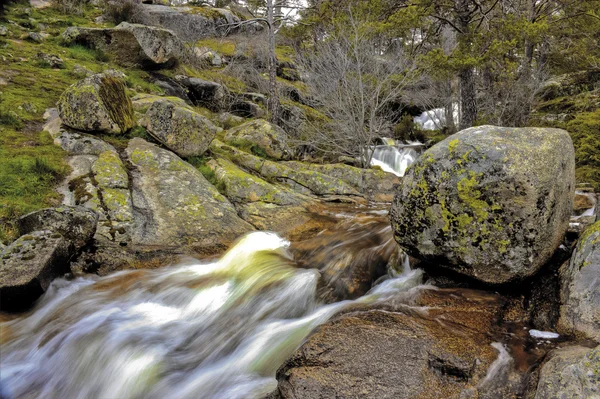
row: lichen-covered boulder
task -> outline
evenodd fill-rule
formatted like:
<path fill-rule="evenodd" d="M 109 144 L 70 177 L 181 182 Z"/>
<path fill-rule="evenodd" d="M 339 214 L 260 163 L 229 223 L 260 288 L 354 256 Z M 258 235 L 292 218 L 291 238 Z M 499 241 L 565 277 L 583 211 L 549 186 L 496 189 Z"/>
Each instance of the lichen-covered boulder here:
<path fill-rule="evenodd" d="M 561 301 L 559 325 L 559 329 L 566 334 L 574 334 L 600 341 L 600 222 L 597 222 L 585 230 L 581 236 L 571 259 L 560 270 L 562 285 L 560 295 Z"/>
<path fill-rule="evenodd" d="M 208 253 L 224 249 L 241 235 L 253 230 L 252 226 L 240 219 L 233 205 L 211 185 L 197 169 L 182 160 L 172 152 L 162 149 L 139 138 L 131 140 L 126 150 L 127 157 L 132 166 L 132 200 L 137 213 L 135 223 L 136 228 L 132 230 L 132 243 L 139 245 L 179 246 L 191 246 Z"/>
<path fill-rule="evenodd" d="M 34 302 L 47 288 L 52 280 L 69 272 L 68 260 L 72 250 L 72 243 L 59 233 L 46 230 L 24 235 L 8 246 L 0 254 L 0 310 L 17 310 L 26 308 Z"/>
<path fill-rule="evenodd" d="M 224 86 L 216 82 L 208 81 L 198 78 L 192 78 L 185 76 L 177 76 L 176 81 L 186 89 L 188 98 L 196 105 L 205 107 L 216 112 L 221 111 L 224 107 L 227 95 L 227 91 Z"/>
<path fill-rule="evenodd" d="M 173 102 L 166 100 L 158 100 L 153 103 L 148 110 L 140 123 L 146 128 L 151 135 L 168 148 L 183 157 L 200 156 L 205 152 L 216 135 L 221 129 L 212 124 L 208 119 L 186 107 L 177 106 Z"/>
<path fill-rule="evenodd" d="M 145 114 L 150 107 L 158 100 L 163 100 L 171 102 L 175 106 L 189 108 L 189 107 L 185 100 L 181 98 L 172 96 L 162 96 L 140 93 L 131 99 L 135 111 Z"/>
<path fill-rule="evenodd" d="M 287 136 L 283 129 L 264 120 L 260 119 L 245 123 L 228 131 L 225 136 L 225 141 L 239 148 L 261 152 L 273 159 L 280 160 L 289 157 L 289 151 L 287 145 Z"/>
<path fill-rule="evenodd" d="M 62 35 L 63 40 L 68 43 L 84 45 L 101 51 L 113 58 L 118 64 L 128 67 L 144 67 L 153 69 L 170 66 L 178 62 L 184 54 L 185 50 L 184 45 L 171 30 L 124 22 L 113 28 L 95 28 L 69 27 Z"/>
<path fill-rule="evenodd" d="M 581 346 L 572 346 L 553 350 L 548 356 L 541 369 L 534 399 L 580 399 L 587 398 L 591 399 L 600 398 L 600 345 L 592 349 Z"/>
<path fill-rule="evenodd" d="M 93 75 L 78 82 L 68 88 L 61 96 L 57 104 L 60 117 L 64 124 L 75 129 L 90 132 L 99 132 L 111 134 L 123 134 L 134 126 L 134 114 L 131 101 L 126 93 L 124 80 L 116 73 L 107 72 L 100 74 Z"/>
<path fill-rule="evenodd" d="M 224 193 L 231 201 L 244 203 L 253 202 L 259 202 L 270 203 L 278 205 L 297 205 L 307 201 L 309 199 L 286 189 L 277 187 L 259 178 L 244 171 L 231 162 L 223 158 L 210 161 L 208 165 L 213 171 L 218 181 L 222 184 Z"/>
<path fill-rule="evenodd" d="M 98 219 L 97 213 L 83 207 L 74 207 L 65 206 L 54 208 L 48 208 L 30 213 L 18 219 L 17 224 L 20 235 L 24 235 L 32 233 L 36 231 L 47 230 L 61 234 L 66 239 L 72 241 L 75 246 L 79 248 L 87 244 L 94 235 L 97 227 Z"/>
<path fill-rule="evenodd" d="M 567 131 L 547 128 L 503 128 L 491 126 L 481 126 L 459 132 L 426 151 L 410 168 L 393 202 L 390 214 L 396 240 L 410 255 L 431 261 L 431 267 L 448 268 L 488 283 L 505 283 L 532 275 L 546 263 L 560 244 L 567 230 L 572 209 L 575 183 L 574 170 L 575 166 L 573 145 Z"/>

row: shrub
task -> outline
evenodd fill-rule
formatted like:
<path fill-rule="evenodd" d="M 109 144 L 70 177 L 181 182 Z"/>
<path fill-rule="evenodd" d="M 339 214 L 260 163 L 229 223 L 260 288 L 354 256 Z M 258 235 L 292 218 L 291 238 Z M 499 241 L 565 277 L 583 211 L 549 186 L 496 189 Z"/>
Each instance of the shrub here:
<path fill-rule="evenodd" d="M 82 15 L 86 7 L 90 4 L 90 0 L 54 0 L 53 2 L 56 8 L 61 12 L 65 14 L 71 14 Z"/>

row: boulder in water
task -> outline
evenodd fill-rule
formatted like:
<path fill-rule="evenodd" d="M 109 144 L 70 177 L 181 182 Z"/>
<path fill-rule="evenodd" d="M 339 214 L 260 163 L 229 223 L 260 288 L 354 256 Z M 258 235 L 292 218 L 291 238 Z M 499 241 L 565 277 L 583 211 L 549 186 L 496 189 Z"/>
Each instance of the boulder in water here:
<path fill-rule="evenodd" d="M 239 148 L 261 152 L 268 157 L 273 159 L 280 160 L 289 157 L 289 151 L 287 145 L 287 136 L 283 129 L 264 120 L 258 119 L 243 124 L 228 131 L 225 136 L 225 141 Z"/>
<path fill-rule="evenodd" d="M 114 58 L 119 65 L 130 67 L 144 67 L 154 69 L 175 64 L 184 54 L 184 46 L 174 33 L 168 30 L 139 24 L 132 24 L 124 22 L 113 28 L 94 28 L 70 27 L 61 35 L 67 43 L 80 44 L 99 50 Z"/>
<path fill-rule="evenodd" d="M 68 88 L 61 96 L 58 102 L 58 111 L 63 124 L 75 129 L 90 132 L 99 132 L 111 134 L 117 134 L 124 133 L 134 126 L 134 114 L 131 101 L 126 93 L 124 80 L 118 73 L 111 72 L 93 75 L 78 82 Z"/>
<path fill-rule="evenodd" d="M 547 262 L 561 242 L 568 227 L 573 205 L 575 160 L 573 145 L 568 133 L 564 130 L 545 128 L 505 128 L 490 126 L 482 126 L 464 130 L 442 141 L 424 153 L 409 169 L 393 202 L 390 215 L 397 242 L 411 255 L 427 260 L 436 267 L 449 269 L 478 279 L 484 282 L 498 284 L 531 276 Z"/>
<path fill-rule="evenodd" d="M 585 230 L 582 234 L 570 261 L 561 267 L 560 274 L 562 282 L 559 327 L 565 334 L 573 334 L 593 339 L 600 341 L 600 222 L 597 222 Z"/>
<path fill-rule="evenodd" d="M 0 310 L 14 310 L 26 308 L 34 302 L 48 287 L 52 280 L 69 272 L 69 266 L 68 261 L 73 248 L 71 242 L 59 233 L 46 230 L 24 235 L 5 248 L 0 255 L 0 296 L 2 300 L 0 304 Z"/>
<path fill-rule="evenodd" d="M 592 349 L 581 346 L 573 346 L 553 350 L 548 356 L 541 369 L 534 399 L 571 399 L 596 398 L 600 397 L 600 345 Z"/>
<path fill-rule="evenodd" d="M 180 156 L 184 157 L 199 156 L 205 152 L 216 135 L 221 129 L 212 124 L 208 119 L 186 107 L 179 106 L 168 100 L 157 100 L 150 107 L 146 113 L 141 123 L 153 137 Z"/>

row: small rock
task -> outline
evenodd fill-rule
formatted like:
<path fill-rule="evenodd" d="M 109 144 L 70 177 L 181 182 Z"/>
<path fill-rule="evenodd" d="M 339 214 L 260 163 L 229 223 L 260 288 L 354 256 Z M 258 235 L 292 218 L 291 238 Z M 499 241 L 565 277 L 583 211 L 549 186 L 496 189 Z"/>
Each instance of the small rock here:
<path fill-rule="evenodd" d="M 248 101 L 238 101 L 231 104 L 230 112 L 235 115 L 246 118 L 264 118 L 266 115 L 266 111 L 258 105 L 252 102 Z"/>
<path fill-rule="evenodd" d="M 203 106 L 214 111 L 220 111 L 224 106 L 224 102 L 226 98 L 226 90 L 222 84 L 197 78 L 191 78 L 179 75 L 181 76 L 176 77 L 177 82 L 188 89 L 188 96 L 195 105 Z"/>
<path fill-rule="evenodd" d="M 82 78 L 88 77 L 94 74 L 94 72 L 85 67 L 78 64 L 77 64 L 73 67 L 72 74 L 77 77 Z"/>
<path fill-rule="evenodd" d="M 58 69 L 62 69 L 65 67 L 64 62 L 60 57 L 41 52 L 37 54 L 37 56 L 41 64 L 45 66 L 46 64 L 49 68 Z"/>
<path fill-rule="evenodd" d="M 35 43 L 40 43 L 44 40 L 43 35 L 37 32 L 28 32 L 26 36 L 26 39 Z"/>
<path fill-rule="evenodd" d="M 5 26 L 0 26 L 0 36 L 7 36 L 9 32 L 8 28 Z"/>

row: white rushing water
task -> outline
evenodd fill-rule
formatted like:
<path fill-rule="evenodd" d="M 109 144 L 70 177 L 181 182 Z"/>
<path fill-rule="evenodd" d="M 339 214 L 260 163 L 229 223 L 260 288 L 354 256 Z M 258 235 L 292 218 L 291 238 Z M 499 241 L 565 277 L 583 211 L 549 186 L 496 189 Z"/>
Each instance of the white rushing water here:
<path fill-rule="evenodd" d="M 425 111 L 419 116 L 414 118 L 414 123 L 418 124 L 421 129 L 426 130 L 438 130 L 443 128 L 446 124 L 446 113 L 444 108 L 438 108 Z M 458 125 L 459 121 L 459 117 L 460 113 L 458 104 L 454 103 L 453 106 L 453 117 L 455 125 Z"/>
<path fill-rule="evenodd" d="M 401 177 L 405 175 L 407 168 L 417 159 L 418 155 L 414 148 L 407 147 L 401 149 L 391 145 L 381 145 L 374 148 L 371 163 L 372 166 L 378 166 L 386 172 L 394 174 Z"/>
<path fill-rule="evenodd" d="M 155 270 L 138 270 L 122 272 L 103 278 L 91 277 L 55 281 L 29 316 L 1 324 L 4 336 L 0 361 L 0 395 L 9 399 L 22 397 L 83 399 L 98 398 L 259 398 L 276 388 L 275 371 L 303 342 L 312 331 L 342 309 L 357 303 L 374 303 L 386 300 L 421 284 L 421 272 L 407 270 L 384 281 L 358 300 L 322 305 L 317 301 L 317 270 L 296 268 L 287 249 L 288 243 L 273 233 L 257 232 L 245 236 L 219 260 L 211 263 L 196 262 Z"/>

